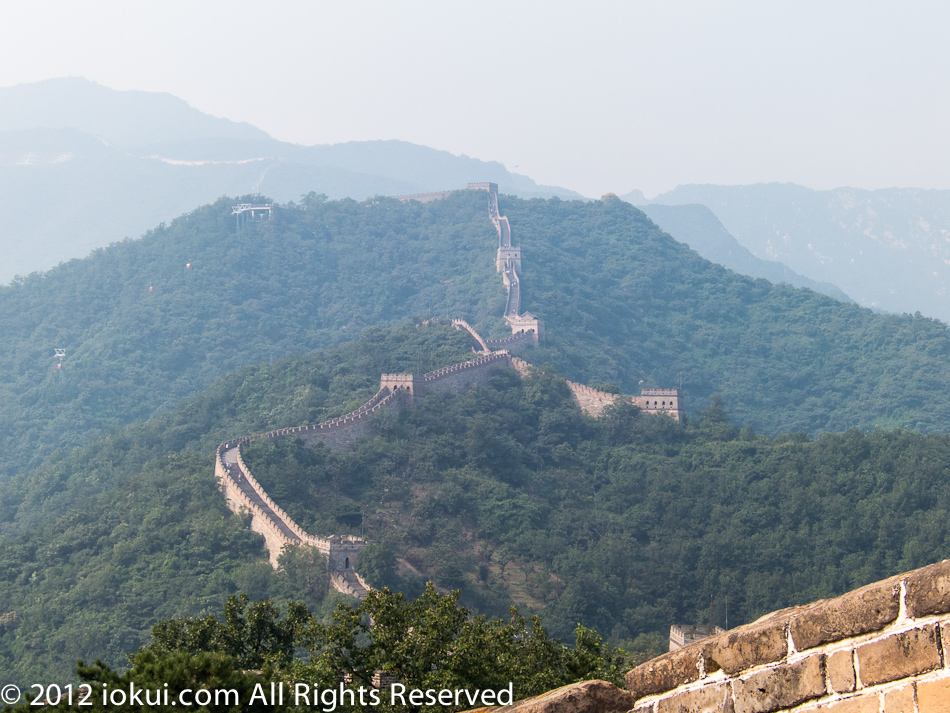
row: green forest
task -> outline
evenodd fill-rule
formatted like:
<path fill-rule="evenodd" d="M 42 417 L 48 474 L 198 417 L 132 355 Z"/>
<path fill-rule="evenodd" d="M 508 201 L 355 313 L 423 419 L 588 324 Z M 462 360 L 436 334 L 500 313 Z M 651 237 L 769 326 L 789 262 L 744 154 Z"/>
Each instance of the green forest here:
<path fill-rule="evenodd" d="M 246 448 L 247 463 L 271 495 L 313 534 L 364 533 L 371 543 L 358 566 L 371 583 L 416 597 L 430 580 L 443 593 L 460 590 L 460 604 L 493 620 L 506 619 L 512 604 L 525 616 L 539 614 L 549 635 L 570 643 L 579 623 L 641 658 L 662 652 L 669 624 L 710 622 L 734 626 L 783 606 L 811 601 L 949 556 L 947 475 L 950 439 L 903 430 L 767 436 L 734 424 L 719 398 L 685 424 L 620 406 L 598 421 L 585 416 L 571 403 L 563 378 L 548 366 L 527 379 L 500 368 L 485 387 L 375 417 L 376 436 L 341 454 L 288 439 Z M 379 373 L 430 369 L 470 357 L 468 337 L 443 323 L 368 330 L 360 340 L 315 353 L 242 368 L 167 414 L 100 437 L 81 449 L 55 454 L 36 471 L 18 476 L 0 489 L 0 614 L 16 611 L 16 619 L 0 631 L 0 666 L 17 681 L 68 680 L 78 658 L 123 670 L 126 654 L 148 644 L 150 628 L 160 619 L 218 615 L 230 596 L 302 602 L 324 623 L 335 606 L 319 558 L 302 550 L 272 571 L 259 536 L 249 532 L 243 519 L 228 512 L 213 476 L 212 449 L 228 437 L 329 418 L 352 409 L 377 390 Z"/>
<path fill-rule="evenodd" d="M 274 220 L 236 229 L 228 198 L 198 209 L 137 239 L 118 243 L 44 273 L 30 275 L 0 289 L 0 478 L 37 466 L 54 450 L 86 444 L 93 436 L 164 412 L 239 367 L 352 340 L 370 326 L 393 326 L 418 315 L 465 318 L 486 336 L 503 336 L 504 287 L 493 266 L 497 242 L 483 191 L 461 191 L 443 200 L 422 204 L 387 199 L 328 201 L 315 194 L 277 209 Z M 737 419 L 767 434 L 901 427 L 922 432 L 941 432 L 948 416 L 948 337 L 945 324 L 917 315 L 885 316 L 806 291 L 737 275 L 711 263 L 659 230 L 642 212 L 617 199 L 592 202 L 501 198 L 500 209 L 510 218 L 514 240 L 523 249 L 522 306 L 546 320 L 547 341 L 534 359 L 583 384 L 613 382 L 633 394 L 641 381 L 650 386 L 683 386 L 693 415 L 704 409 L 711 394 L 722 393 Z M 56 347 L 67 351 L 60 370 L 54 357 Z"/>
<path fill-rule="evenodd" d="M 640 211 L 612 197 L 592 203 L 504 198 L 500 205 L 523 252 L 522 306 L 546 320 L 546 342 L 521 355 L 538 368 L 528 379 L 502 368 L 482 388 L 374 417 L 375 435 L 343 453 L 289 439 L 246 448 L 249 467 L 276 501 L 313 535 L 364 533 L 370 542 L 357 565 L 370 582 L 414 601 L 447 597 L 494 627 L 540 618 L 557 654 L 524 679 L 558 681 L 598 669 L 621 646 L 636 661 L 663 651 L 670 623 L 740 624 L 785 605 L 806 603 L 948 556 L 948 335 L 944 324 L 918 315 L 884 316 L 807 291 L 739 276 L 707 262 L 657 229 Z M 277 210 L 274 220 L 236 230 L 226 198 L 121 244 L 0 289 L 0 667 L 15 682 L 75 681 L 77 658 L 86 677 L 121 677 L 130 663 L 152 666 L 156 622 L 207 621 L 247 594 L 247 606 L 306 612 L 312 631 L 326 631 L 341 614 L 319 555 L 294 550 L 275 571 L 245 518 L 228 512 L 213 476 L 213 449 L 225 439 L 326 420 L 350 412 L 377 391 L 381 372 L 423 372 L 471 358 L 471 338 L 432 317 L 464 317 L 486 336 L 503 336 L 505 292 L 494 265 L 496 241 L 483 192 L 470 191 L 422 205 L 386 199 L 335 202 L 313 195 Z M 639 385 L 684 387 L 686 424 L 619 405 L 594 421 L 571 402 L 564 378 L 636 394 Z M 201 658 L 208 666 L 236 666 L 232 650 L 181 645 L 158 653 Z M 52 349 L 67 350 L 60 370 Z"/>

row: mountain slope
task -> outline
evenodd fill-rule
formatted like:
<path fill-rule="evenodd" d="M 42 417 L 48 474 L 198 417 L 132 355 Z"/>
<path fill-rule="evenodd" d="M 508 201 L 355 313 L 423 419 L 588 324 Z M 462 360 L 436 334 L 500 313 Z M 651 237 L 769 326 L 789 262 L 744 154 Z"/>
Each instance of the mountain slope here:
<path fill-rule="evenodd" d="M 210 384 L 216 377 L 245 364 L 336 343 L 374 325 L 392 325 L 415 315 L 462 316 L 488 337 L 503 335 L 504 288 L 494 265 L 497 242 L 482 191 L 464 191 L 424 205 L 384 199 L 370 203 L 310 201 L 279 210 L 274 220 L 235 233 L 228 200 L 197 210 L 133 242 L 122 243 L 0 291 L 0 450 L 7 475 L 56 448 L 78 446 L 98 431 L 151 416 Z M 884 316 L 804 290 L 742 277 L 712 264 L 659 230 L 643 213 L 617 199 L 591 203 L 504 198 L 502 207 L 523 250 L 522 306 L 545 319 L 548 338 L 531 361 L 551 363 L 569 378 L 586 383 L 614 382 L 628 393 L 637 393 L 641 380 L 652 386 L 684 386 L 690 414 L 702 409 L 708 396 L 722 392 L 738 420 L 768 433 L 901 426 L 929 432 L 942 430 L 949 416 L 950 339 L 943 324 L 922 318 Z M 67 349 L 62 371 L 53 360 L 53 348 Z"/>
<path fill-rule="evenodd" d="M 382 411 L 374 420 L 375 434 L 342 453 L 288 439 L 248 447 L 247 463 L 282 507 L 317 534 L 366 532 L 373 545 L 361 553 L 357 568 L 376 585 L 389 584 L 413 595 L 427 578 L 444 588 L 461 588 L 463 601 L 486 613 L 505 614 L 511 603 L 542 613 L 548 630 L 566 637 L 578 623 L 595 627 L 615 642 L 650 649 L 673 621 L 724 623 L 726 600 L 733 625 L 771 610 L 828 596 L 950 554 L 947 478 L 950 438 L 903 431 L 827 434 L 812 442 L 800 433 L 768 438 L 734 427 L 717 403 L 686 425 L 619 407 L 595 422 L 576 409 L 563 380 L 546 368 L 523 379 L 511 369 L 500 369 L 485 385 L 452 397 L 432 397 L 402 413 Z M 173 411 L 108 435 L 74 453 L 55 457 L 0 489 L 0 613 L 18 612 L 11 626 L 0 626 L 0 662 L 16 681 L 68 681 L 75 657 L 100 657 L 121 666 L 123 650 L 140 645 L 155 618 L 217 612 L 224 597 L 240 588 L 256 596 L 298 597 L 325 608 L 323 568 L 305 553 L 275 575 L 263 560 L 260 540 L 227 512 L 210 470 L 213 443 L 227 437 L 324 418 L 351 409 L 376 388 L 379 371 L 423 370 L 464 358 L 470 339 L 443 323 L 370 331 L 356 343 L 240 370 Z"/>
<path fill-rule="evenodd" d="M 796 287 L 805 287 L 845 302 L 851 302 L 850 298 L 833 284 L 817 282 L 794 272 L 781 263 L 757 258 L 730 235 L 711 211 L 703 205 L 669 205 L 651 204 L 643 205 L 634 203 L 660 227 L 678 240 L 687 244 L 707 259 L 743 275 L 766 279 L 774 283 L 786 282 Z"/>
<path fill-rule="evenodd" d="M 50 79 L 34 83 L 0 88 L 0 131 L 46 128 L 71 128 L 104 139 L 120 149 L 127 150 L 157 142 L 216 137 L 243 140 L 270 139 L 267 133 L 248 124 L 218 118 L 196 111 L 184 101 L 169 94 L 139 91 L 116 91 L 80 77 Z"/>

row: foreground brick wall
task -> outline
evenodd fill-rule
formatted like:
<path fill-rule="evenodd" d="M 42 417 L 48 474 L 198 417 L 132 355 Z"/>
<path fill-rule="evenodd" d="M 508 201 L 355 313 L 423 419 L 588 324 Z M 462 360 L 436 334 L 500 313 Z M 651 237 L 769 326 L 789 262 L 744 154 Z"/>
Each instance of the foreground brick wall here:
<path fill-rule="evenodd" d="M 801 713 L 950 713 L 950 559 L 864 587 L 837 598 L 776 612 L 753 623 L 701 641 L 641 665 L 626 675 L 627 687 L 635 700 L 634 713 L 771 713 L 790 711 Z"/>

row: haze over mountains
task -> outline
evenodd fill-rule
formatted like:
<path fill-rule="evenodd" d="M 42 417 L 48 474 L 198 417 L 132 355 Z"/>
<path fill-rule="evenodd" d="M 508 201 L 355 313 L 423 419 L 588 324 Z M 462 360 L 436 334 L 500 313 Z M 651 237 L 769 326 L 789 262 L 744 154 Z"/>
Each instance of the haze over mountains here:
<path fill-rule="evenodd" d="M 950 191 L 907 188 L 872 190 L 849 188 L 819 191 L 792 184 L 774 183 L 742 186 L 685 185 L 655 197 L 650 204 L 679 205 L 700 204 L 708 207 L 740 244 L 762 259 L 780 261 L 795 271 L 816 281 L 833 283 L 861 305 L 894 313 L 923 313 L 950 323 Z M 627 197 L 634 203 L 643 203 L 642 193 L 635 192 Z"/>
<path fill-rule="evenodd" d="M 716 216 L 706 206 L 693 204 L 676 205 L 646 204 L 637 203 L 628 196 L 628 200 L 644 212 L 660 227 L 678 240 L 687 244 L 707 259 L 741 274 L 763 278 L 775 283 L 786 282 L 796 287 L 805 287 L 846 302 L 852 301 L 845 293 L 834 284 L 813 280 L 790 269 L 781 262 L 758 258 L 749 250 L 741 245 L 725 228 Z"/>
<path fill-rule="evenodd" d="M 4 257 L 0 267 L 0 282 L 50 267 L 126 237 L 138 238 L 144 231 L 224 195 L 261 193 L 281 202 L 296 200 L 310 191 L 336 198 L 411 193 L 461 188 L 474 179 L 495 181 L 503 191 L 528 197 L 543 196 L 581 197 L 572 191 L 536 185 L 530 178 L 508 172 L 500 163 L 481 161 L 399 141 L 376 141 L 305 147 L 277 141 L 255 127 L 205 115 L 169 94 L 111 90 L 82 78 L 64 78 L 0 89 L 0 209 L 6 217 L 0 236 Z"/>
<path fill-rule="evenodd" d="M 0 207 L 6 218 L 0 233 L 0 284 L 128 237 L 135 238 L 154 226 L 224 195 L 261 194 L 285 203 L 312 192 L 335 198 L 413 193 L 464 187 L 471 179 L 498 182 L 501 192 L 526 197 L 582 198 L 570 189 L 538 185 L 526 176 L 510 173 L 499 162 L 478 160 L 399 141 L 368 141 L 306 147 L 278 141 L 251 125 L 208 116 L 169 94 L 112 90 L 82 78 L 64 78 L 0 89 Z M 623 197 L 646 211 L 666 230 L 712 260 L 738 272 L 811 289 L 882 311 L 926 314 L 950 322 L 946 270 L 950 260 L 950 192 L 912 189 L 815 191 L 788 183 L 751 186 L 681 186 L 649 201 L 637 190 Z"/>

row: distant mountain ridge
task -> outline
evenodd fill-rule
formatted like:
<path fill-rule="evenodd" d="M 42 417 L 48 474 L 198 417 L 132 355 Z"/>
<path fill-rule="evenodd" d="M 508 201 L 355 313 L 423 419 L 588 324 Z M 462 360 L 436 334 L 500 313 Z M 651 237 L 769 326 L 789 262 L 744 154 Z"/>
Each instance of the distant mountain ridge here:
<path fill-rule="evenodd" d="M 129 151 L 147 144 L 208 137 L 242 140 L 273 140 L 267 133 L 250 125 L 210 116 L 194 109 L 183 100 L 170 94 L 139 91 L 116 91 L 80 77 L 52 79 L 0 89 L 0 131 L 42 128 L 72 128 L 104 139 L 117 148 Z"/>
<path fill-rule="evenodd" d="M 650 204 L 682 205 L 699 203 L 708 207 L 737 240 L 759 258 L 779 261 L 813 280 L 835 283 L 861 305 L 895 313 L 923 313 L 950 323 L 950 304 L 946 299 L 950 291 L 950 190 L 930 190 L 910 188 L 867 190 L 846 187 L 821 192 L 792 184 L 774 183 L 738 186 L 684 185 L 654 198 Z"/>
<path fill-rule="evenodd" d="M 581 198 L 580 194 L 565 189 L 537 185 L 527 176 L 509 173 L 500 162 L 487 162 L 400 141 L 370 141 L 306 147 L 278 141 L 251 125 L 208 116 L 169 94 L 112 90 L 82 78 L 64 78 L 0 89 L 0 208 L 6 216 L 20 216 L 0 227 L 0 245 L 6 257 L 0 264 L 0 283 L 88 254 L 93 249 L 127 237 L 137 237 L 150 228 L 227 194 L 263 193 L 280 202 L 296 201 L 311 191 L 335 199 L 424 192 L 465 187 L 472 179 L 498 183 L 502 192 L 527 197 Z"/>

